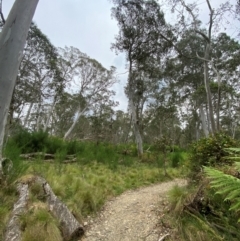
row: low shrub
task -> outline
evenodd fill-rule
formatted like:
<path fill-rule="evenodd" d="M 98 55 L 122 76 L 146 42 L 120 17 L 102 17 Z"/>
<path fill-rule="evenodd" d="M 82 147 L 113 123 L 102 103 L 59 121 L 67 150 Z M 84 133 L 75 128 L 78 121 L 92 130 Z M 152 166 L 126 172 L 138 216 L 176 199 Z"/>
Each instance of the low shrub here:
<path fill-rule="evenodd" d="M 191 168 L 193 172 L 194 173 L 198 172 L 201 170 L 202 166 L 214 166 L 227 164 L 231 164 L 233 160 L 227 159 L 228 153 L 225 148 L 233 147 L 237 147 L 238 143 L 233 139 L 229 136 L 223 133 L 217 133 L 214 135 L 212 135 L 207 138 L 203 138 L 196 142 L 191 146 L 191 154 L 190 158 L 191 162 Z"/>

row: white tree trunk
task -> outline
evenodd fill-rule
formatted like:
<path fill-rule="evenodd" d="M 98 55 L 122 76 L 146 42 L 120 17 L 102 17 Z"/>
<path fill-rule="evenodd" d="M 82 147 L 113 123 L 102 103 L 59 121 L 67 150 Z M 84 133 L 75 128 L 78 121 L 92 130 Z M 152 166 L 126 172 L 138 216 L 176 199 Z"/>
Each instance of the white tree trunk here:
<path fill-rule="evenodd" d="M 133 102 L 132 93 L 130 93 L 129 96 L 129 103 L 132 116 L 132 120 L 134 129 L 135 138 L 138 150 L 138 154 L 140 157 L 143 153 L 143 147 L 142 138 L 140 132 L 138 123 L 136 115 L 136 109 Z"/>
<path fill-rule="evenodd" d="M 41 101 L 39 101 L 37 109 L 37 113 L 36 128 L 37 133 L 40 129 L 40 125 L 41 117 L 40 113 L 41 109 Z"/>
<path fill-rule="evenodd" d="M 14 88 L 19 67 L 21 59 L 29 28 L 37 5 L 39 0 L 20 0 L 22 1 L 16 0 L 10 12 L 2 31 L 0 35 L 0 101 L 0 163 L 2 162 L 2 153 L 5 128 L 7 121 L 7 117 Z M 0 164 L 0 177 L 2 176 L 3 172 L 2 168 L 2 164 Z"/>
<path fill-rule="evenodd" d="M 43 129 L 44 132 L 46 132 L 49 125 L 52 114 L 56 104 L 56 102 L 54 102 L 51 107 L 47 115 L 47 119 Z"/>
<path fill-rule="evenodd" d="M 200 115 L 202 126 L 202 127 L 205 137 L 208 137 L 209 136 L 209 132 L 207 127 L 207 123 L 206 116 L 204 112 L 203 107 L 201 104 L 199 108 L 200 110 Z"/>
<path fill-rule="evenodd" d="M 212 96 L 210 88 L 209 77 L 208 71 L 209 71 L 208 65 L 210 49 L 210 44 L 207 44 L 205 51 L 205 53 L 204 60 L 205 58 L 204 65 L 204 81 L 207 98 L 208 108 L 209 110 L 210 124 L 212 132 L 215 133 L 216 131 L 216 127 L 215 123 L 213 107 L 212 100 Z"/>
<path fill-rule="evenodd" d="M 86 106 L 82 111 L 80 105 L 76 113 L 76 117 L 74 121 L 71 126 L 65 134 L 64 136 L 64 140 L 66 140 L 69 136 L 76 125 L 79 119 L 83 114 L 86 110 L 87 108 Z"/>
<path fill-rule="evenodd" d="M 27 127 L 28 122 L 31 111 L 33 106 L 33 102 L 32 102 L 29 107 L 26 115 L 24 121 L 24 125 L 23 123 L 24 127 Z"/>

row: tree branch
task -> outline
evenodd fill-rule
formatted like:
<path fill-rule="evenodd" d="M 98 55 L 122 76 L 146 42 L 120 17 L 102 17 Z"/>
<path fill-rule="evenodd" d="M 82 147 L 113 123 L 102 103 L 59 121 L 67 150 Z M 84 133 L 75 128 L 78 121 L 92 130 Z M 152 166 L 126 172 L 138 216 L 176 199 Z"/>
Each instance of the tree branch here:
<path fill-rule="evenodd" d="M 210 13 L 210 19 L 208 33 L 209 42 L 210 42 L 211 36 L 212 27 L 213 23 L 213 16 L 214 12 L 209 1 L 210 0 L 206 0 L 207 2 Z"/>
<path fill-rule="evenodd" d="M 5 20 L 2 10 L 2 0 L 0 0 L 0 15 L 3 25 L 4 25 L 6 21 Z"/>

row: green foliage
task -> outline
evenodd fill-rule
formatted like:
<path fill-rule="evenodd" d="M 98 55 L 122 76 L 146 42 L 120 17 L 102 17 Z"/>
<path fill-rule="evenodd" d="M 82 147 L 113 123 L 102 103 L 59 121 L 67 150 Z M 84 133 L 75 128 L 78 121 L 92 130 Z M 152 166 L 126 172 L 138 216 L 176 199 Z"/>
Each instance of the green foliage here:
<path fill-rule="evenodd" d="M 239 212 L 240 210 L 240 193 L 239 189 L 240 183 L 240 179 L 224 173 L 215 169 L 207 167 L 204 167 L 204 170 L 207 175 L 211 180 L 211 187 L 215 189 L 216 189 L 216 194 L 219 194 L 224 196 L 224 201 L 230 201 L 231 205 L 229 210 L 232 211 Z M 238 222 L 240 222 L 240 218 L 239 217 Z"/>
<path fill-rule="evenodd" d="M 179 167 L 179 164 L 184 161 L 184 157 L 182 152 L 178 151 L 173 151 L 175 152 L 170 153 L 169 157 L 171 162 L 172 167 L 174 168 Z"/>
<path fill-rule="evenodd" d="M 191 168 L 194 173 L 199 172 L 202 166 L 211 166 L 222 165 L 233 162 L 228 158 L 226 158 L 228 155 L 228 151 L 227 153 L 226 148 L 232 147 L 236 147 L 237 146 L 237 142 L 229 136 L 224 134 L 225 133 L 217 133 L 214 135 L 210 136 L 207 138 L 203 138 L 201 139 L 197 142 L 192 145 L 191 150 Z"/>
<path fill-rule="evenodd" d="M 154 144 L 156 149 L 161 152 L 164 153 L 169 152 L 167 151 L 171 151 L 172 147 L 171 149 L 171 142 L 173 141 L 165 136 L 162 136 L 162 137 L 155 140 Z"/>
<path fill-rule="evenodd" d="M 63 241 L 62 236 L 60 231 L 58 222 L 54 219 L 50 213 L 44 205 L 40 203 L 34 203 L 32 207 L 29 212 L 25 214 L 20 217 L 22 229 L 24 230 L 22 236 L 22 240 L 25 241 Z"/>
<path fill-rule="evenodd" d="M 7 158 L 3 165 L 5 170 L 4 169 L 4 173 L 8 174 L 6 176 L 6 180 L 8 184 L 12 183 L 21 176 L 25 174 L 29 166 L 28 165 L 28 164 L 23 162 L 20 158 L 21 150 L 13 140 L 9 140 L 4 150 L 4 156 Z"/>
<path fill-rule="evenodd" d="M 11 138 L 11 142 L 14 142 L 17 147 L 21 150 L 21 153 L 29 153 L 33 152 L 44 151 L 44 149 L 47 145 L 48 135 L 47 133 L 42 131 L 38 132 L 33 132 L 31 133 L 25 130 L 23 130 Z"/>
<path fill-rule="evenodd" d="M 50 184 L 54 192 L 68 207 L 79 221 L 84 217 L 90 214 L 98 211 L 109 197 L 118 195 L 126 190 L 135 188 L 168 179 L 170 177 L 165 177 L 157 162 L 141 162 L 137 157 L 136 147 L 132 144 L 124 145 L 115 145 L 107 143 L 84 142 L 72 141 L 64 141 L 55 137 L 45 137 L 45 134 L 33 133 L 29 133 L 25 132 L 20 134 L 24 139 L 20 139 L 15 136 L 9 139 L 5 151 L 6 156 L 10 158 L 15 162 L 19 164 L 16 170 L 24 170 L 15 175 L 11 182 L 7 182 L 5 187 L 0 190 L 0 210 L 1 220 L 0 233 L 2 233 L 7 222 L 14 203 L 18 199 L 18 194 L 13 187 L 14 181 L 22 175 L 39 175 L 44 177 Z M 34 234 L 39 233 L 38 240 L 60 240 L 58 223 L 50 216 L 46 212 L 46 207 L 42 206 L 46 198 L 41 186 L 37 184 L 33 184 L 30 188 L 29 203 L 30 210 L 21 217 L 21 221 L 23 232 L 23 241 L 36 240 Z M 22 151 L 26 152 L 41 151 L 48 153 L 54 154 L 56 161 L 51 163 L 44 162 L 38 159 L 26 165 L 24 160 L 19 159 L 19 155 Z M 77 163 L 63 164 L 62 162 L 68 154 L 75 154 Z M 168 172 L 171 173 L 171 177 L 179 176 L 179 172 L 175 169 L 168 167 Z M 150 159 L 156 154 L 149 154 Z M 51 231 L 54 237 L 48 236 Z M 41 145 L 36 141 L 42 141 Z"/>
<path fill-rule="evenodd" d="M 185 200 L 188 193 L 187 188 L 185 187 L 180 187 L 177 185 L 170 190 L 168 194 L 168 198 L 170 202 L 170 206 L 171 210 L 177 214 L 180 214 L 183 210 Z"/>

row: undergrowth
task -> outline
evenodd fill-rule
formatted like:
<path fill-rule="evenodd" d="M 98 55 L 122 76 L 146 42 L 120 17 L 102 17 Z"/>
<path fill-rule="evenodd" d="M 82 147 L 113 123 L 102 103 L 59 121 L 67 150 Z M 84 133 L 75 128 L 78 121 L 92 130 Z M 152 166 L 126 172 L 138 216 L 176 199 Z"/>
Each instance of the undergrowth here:
<path fill-rule="evenodd" d="M 187 170 L 184 166 L 185 154 L 178 153 L 178 154 L 169 153 L 166 164 L 167 176 L 164 175 L 161 154 L 150 148 L 146 147 L 150 153 L 143 158 L 138 159 L 135 144 L 114 145 L 109 143 L 81 142 L 75 141 L 63 141 L 61 138 L 51 137 L 44 133 L 32 133 L 24 132 L 9 139 L 4 152 L 4 155 L 11 160 L 13 166 L 8 172 L 5 180 L 5 184 L 0 188 L 0 241 L 3 236 L 3 232 L 14 204 L 18 197 L 15 187 L 18 179 L 30 175 L 39 175 L 43 177 L 48 181 L 54 192 L 68 207 L 77 219 L 81 222 L 86 216 L 94 214 L 101 208 L 108 198 L 118 195 L 126 190 L 136 188 L 176 177 L 183 176 Z M 49 214 L 46 206 L 44 206 L 44 195 L 40 186 L 36 184 L 31 186 L 28 206 L 30 207 L 29 211 L 20 217 L 24 241 L 35 240 L 34 234 L 39 233 L 38 240 L 61 240 L 61 236 L 59 236 L 59 225 L 55 219 Z M 42 153 L 34 160 L 27 161 L 20 157 L 20 154 L 37 152 L 54 154 L 54 160 L 50 163 L 44 162 Z M 67 155 L 74 155 L 76 162 L 68 164 L 63 162 Z M 54 233 L 52 237 L 48 233 Z"/>
<path fill-rule="evenodd" d="M 175 187 L 169 192 L 170 212 L 165 217 L 177 231 L 171 240 L 177 240 L 188 241 L 192 240 L 203 241 L 214 240 L 218 241 L 222 240 L 231 241 L 240 240 L 240 235 L 239 230 L 240 226 L 239 221 L 239 194 L 239 173 L 233 168 L 233 161 L 240 158 L 237 156 L 229 156 L 229 148 L 231 145 L 235 147 L 239 144 L 234 140 L 222 133 L 219 133 L 208 138 L 204 138 L 193 144 L 189 166 L 191 170 L 189 176 L 189 183 L 188 187 Z M 205 165 L 205 171 L 211 179 L 211 184 L 202 170 Z M 236 150 L 239 148 L 230 148 L 230 150 Z M 228 172 L 226 175 L 222 171 Z M 220 169 L 220 171 L 215 169 Z"/>

